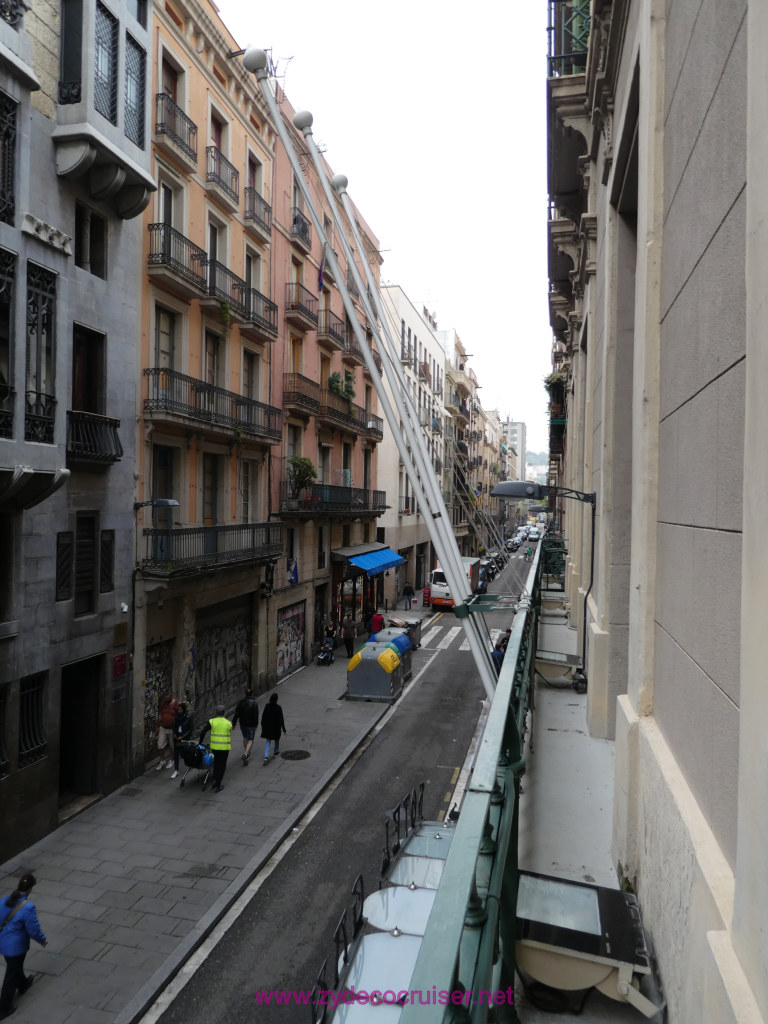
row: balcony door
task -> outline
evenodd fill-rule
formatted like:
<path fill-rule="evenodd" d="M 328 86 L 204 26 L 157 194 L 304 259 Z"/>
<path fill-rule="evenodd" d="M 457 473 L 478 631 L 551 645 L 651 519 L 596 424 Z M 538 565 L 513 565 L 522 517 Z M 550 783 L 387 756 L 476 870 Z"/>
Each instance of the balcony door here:
<path fill-rule="evenodd" d="M 72 410 L 100 414 L 105 413 L 102 406 L 103 394 L 103 366 L 104 336 L 75 323 L 73 330 L 72 399 Z"/>
<path fill-rule="evenodd" d="M 220 475 L 219 468 L 220 458 L 212 453 L 203 453 L 203 523 L 205 527 L 216 527 L 218 520 L 219 479 Z M 216 529 L 211 529 L 206 531 L 204 542 L 204 549 L 207 554 L 217 550 Z"/>

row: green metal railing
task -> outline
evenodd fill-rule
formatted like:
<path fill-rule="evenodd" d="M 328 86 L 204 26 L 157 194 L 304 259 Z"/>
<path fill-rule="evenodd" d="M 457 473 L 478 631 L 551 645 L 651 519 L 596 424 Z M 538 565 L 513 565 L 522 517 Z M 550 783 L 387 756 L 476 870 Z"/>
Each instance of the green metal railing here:
<path fill-rule="evenodd" d="M 590 29 L 590 0 L 549 0 L 549 77 L 558 77 L 583 73 L 586 68 Z"/>
<path fill-rule="evenodd" d="M 464 796 L 459 819 L 409 987 L 420 992 L 463 989 L 474 992 L 515 988 L 516 907 L 519 876 L 518 843 L 520 782 L 525 770 L 524 747 L 528 713 L 533 709 L 534 666 L 539 615 L 541 579 L 541 553 L 537 550 L 526 583 L 526 595 L 514 618 L 511 635 L 469 787 Z M 463 1010 L 455 1006 L 410 1004 L 404 1005 L 399 1024 L 447 1024 L 460 1019 L 479 1024 L 495 1017 L 498 1011 L 468 996 Z M 472 601 L 468 610 L 481 612 L 494 606 L 493 594 Z M 509 1021 L 519 1021 L 513 1006 L 505 1010 Z"/>

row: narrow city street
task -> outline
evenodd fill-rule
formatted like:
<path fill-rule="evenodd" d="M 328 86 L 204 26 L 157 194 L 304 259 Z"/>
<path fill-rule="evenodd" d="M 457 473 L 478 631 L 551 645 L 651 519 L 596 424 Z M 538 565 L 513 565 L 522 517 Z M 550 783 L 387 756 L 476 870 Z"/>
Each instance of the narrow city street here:
<path fill-rule="evenodd" d="M 462 630 L 451 615 L 441 615 L 425 633 L 423 647 L 414 654 L 414 684 L 400 701 L 394 714 L 227 933 L 161 1017 L 162 1024 L 182 1024 L 190 1021 L 231 1022 L 300 1022 L 310 1018 L 306 1005 L 258 1005 L 255 992 L 280 994 L 311 990 L 326 956 L 333 981 L 333 932 L 345 907 L 352 904 L 351 890 L 355 877 L 362 872 L 367 892 L 377 887 L 384 843 L 384 815 L 413 787 L 425 781 L 424 815 L 433 819 L 446 814 L 458 772 L 465 759 L 482 708 L 483 692 Z M 517 586 L 524 562 L 514 558 L 491 588 L 505 592 Z M 508 625 L 506 613 L 490 613 L 486 620 L 494 638 Z"/>

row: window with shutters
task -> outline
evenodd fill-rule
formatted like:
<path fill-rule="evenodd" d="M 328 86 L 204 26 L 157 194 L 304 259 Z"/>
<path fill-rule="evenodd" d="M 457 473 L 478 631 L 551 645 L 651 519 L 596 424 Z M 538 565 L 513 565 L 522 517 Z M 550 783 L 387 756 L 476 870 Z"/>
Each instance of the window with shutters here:
<path fill-rule="evenodd" d="M 97 517 L 95 513 L 78 513 L 76 522 L 74 562 L 74 615 L 80 616 L 92 613 L 95 609 L 97 568 Z"/>
<path fill-rule="evenodd" d="M 27 345 L 25 440 L 50 444 L 54 442 L 55 392 L 54 387 L 54 350 L 55 332 L 56 274 L 29 261 L 27 265 L 27 309 L 26 313 Z"/>
<path fill-rule="evenodd" d="M 100 535 L 99 567 L 100 593 L 114 592 L 114 566 L 115 544 L 115 530 L 103 530 Z"/>
<path fill-rule="evenodd" d="M 96 2 L 95 35 L 94 103 L 96 110 L 113 124 L 117 124 L 117 101 L 118 21 L 104 5 Z"/>
<path fill-rule="evenodd" d="M 74 534 L 70 530 L 57 534 L 56 565 L 56 588 L 55 601 L 71 600 L 73 593 L 74 539 Z"/>
<path fill-rule="evenodd" d="M 16 207 L 15 199 L 16 141 L 18 104 L 4 93 L 0 91 L 0 221 L 13 225 Z"/>
<path fill-rule="evenodd" d="M 124 132 L 127 138 L 139 147 L 144 149 L 146 56 L 144 50 L 127 34 L 125 52 L 125 91 Z"/>

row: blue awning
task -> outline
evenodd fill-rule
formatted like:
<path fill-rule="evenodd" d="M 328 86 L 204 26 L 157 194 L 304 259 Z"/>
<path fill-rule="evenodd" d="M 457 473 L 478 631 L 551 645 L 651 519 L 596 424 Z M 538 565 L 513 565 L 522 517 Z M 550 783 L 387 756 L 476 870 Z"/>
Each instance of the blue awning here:
<path fill-rule="evenodd" d="M 348 558 L 349 562 L 366 572 L 370 576 L 380 573 L 392 567 L 402 564 L 404 561 L 403 557 L 388 548 L 378 550 Z"/>

